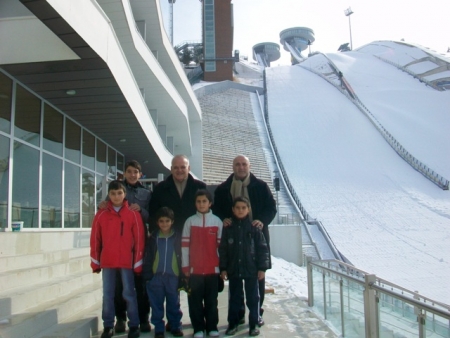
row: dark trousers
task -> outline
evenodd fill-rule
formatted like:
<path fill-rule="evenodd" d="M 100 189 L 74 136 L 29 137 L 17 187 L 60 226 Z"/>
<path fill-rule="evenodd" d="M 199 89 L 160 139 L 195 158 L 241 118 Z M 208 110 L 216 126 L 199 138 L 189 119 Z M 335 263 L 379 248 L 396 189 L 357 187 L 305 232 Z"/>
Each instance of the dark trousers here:
<path fill-rule="evenodd" d="M 260 301 L 260 308 L 259 315 L 262 316 L 263 312 L 262 306 L 263 306 L 264 299 L 265 295 L 265 278 L 263 279 L 258 281 L 258 285 Z M 242 289 L 241 294 L 241 307 L 239 311 L 239 319 L 243 319 L 245 316 L 245 307 L 244 292 Z"/>
<path fill-rule="evenodd" d="M 208 332 L 218 330 L 217 326 L 219 321 L 218 312 L 218 274 L 213 274 L 211 275 L 191 275 L 189 279 L 189 285 L 191 292 L 188 297 L 189 313 L 194 332 L 194 333 L 205 330 Z"/>
<path fill-rule="evenodd" d="M 255 327 L 258 322 L 260 306 L 259 303 L 259 289 L 257 276 L 248 278 L 233 277 L 229 278 L 229 293 L 230 299 L 229 299 L 228 322 L 232 326 L 237 326 L 239 322 L 239 315 L 241 310 L 242 300 L 242 291 L 244 286 L 245 292 L 246 303 L 249 310 L 249 326 L 251 329 Z"/>
<path fill-rule="evenodd" d="M 140 323 L 147 322 L 149 319 L 150 307 L 147 294 L 146 289 L 141 276 L 134 275 L 135 286 L 137 299 L 139 317 Z M 126 303 L 122 296 L 123 286 L 121 278 L 120 273 L 116 273 L 116 284 L 114 301 L 115 307 L 115 314 L 117 319 L 121 319 L 126 322 Z"/>

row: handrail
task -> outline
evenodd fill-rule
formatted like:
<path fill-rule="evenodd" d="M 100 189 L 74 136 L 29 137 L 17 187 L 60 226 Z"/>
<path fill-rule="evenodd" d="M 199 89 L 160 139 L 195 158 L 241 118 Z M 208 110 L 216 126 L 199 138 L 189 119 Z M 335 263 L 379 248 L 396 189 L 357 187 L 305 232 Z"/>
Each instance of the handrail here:
<path fill-rule="evenodd" d="M 300 64 L 301 67 L 321 77 L 331 84 L 347 97 L 370 121 L 381 134 L 392 148 L 396 151 L 398 155 L 406 161 L 413 168 L 439 187 L 444 190 L 449 190 L 449 180 L 434 171 L 411 154 L 389 133 L 377 119 L 361 101 L 353 90 L 350 90 L 348 85 L 345 90 L 338 85 L 334 83 L 320 72 L 304 66 Z M 329 62 L 330 66 L 336 70 L 339 70 L 326 55 L 322 54 Z M 346 82 L 342 75 L 342 80 Z"/>

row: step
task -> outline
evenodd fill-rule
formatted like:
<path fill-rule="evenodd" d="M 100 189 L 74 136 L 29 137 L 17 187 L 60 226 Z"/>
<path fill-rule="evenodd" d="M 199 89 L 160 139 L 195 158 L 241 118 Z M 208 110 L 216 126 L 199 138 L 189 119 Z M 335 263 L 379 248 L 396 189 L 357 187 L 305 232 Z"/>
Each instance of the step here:
<path fill-rule="evenodd" d="M 14 314 L 8 318 L 9 323 L 0 326 L 0 336 L 3 338 L 34 338 L 41 332 L 70 318 L 76 313 L 80 313 L 91 307 L 98 305 L 102 300 L 102 288 L 101 277 L 98 275 L 98 281 L 89 286 L 85 286 L 81 291 L 77 290 L 67 295 L 48 302 L 43 303 L 31 308 L 26 312 L 18 314 Z"/>
<path fill-rule="evenodd" d="M 13 293 L 9 290 L 0 295 L 0 318 L 4 318 L 14 314 L 24 312 L 33 307 L 39 304 L 61 298 L 77 290 L 81 290 L 85 287 L 98 283 L 99 276 L 95 274 L 90 271 L 83 271 L 65 276 L 48 280 L 39 284 L 34 283 L 20 288 L 16 288 Z"/>
<path fill-rule="evenodd" d="M 7 290 L 11 290 L 28 285 L 32 281 L 36 284 L 50 280 L 54 278 L 62 277 L 66 275 L 83 271 L 88 271 L 90 268 L 90 261 L 89 256 L 81 256 L 83 257 L 74 258 L 66 262 L 61 262 L 54 264 L 46 264 L 34 266 L 30 268 L 25 268 L 7 271 L 0 273 L 0 294 L 4 293 Z"/>

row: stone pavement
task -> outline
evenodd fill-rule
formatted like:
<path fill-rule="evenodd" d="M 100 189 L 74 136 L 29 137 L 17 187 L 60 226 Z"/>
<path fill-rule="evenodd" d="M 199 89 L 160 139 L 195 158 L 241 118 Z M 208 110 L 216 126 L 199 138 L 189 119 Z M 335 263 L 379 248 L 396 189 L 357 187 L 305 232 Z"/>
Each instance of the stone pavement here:
<path fill-rule="evenodd" d="M 259 337 L 275 338 L 294 337 L 321 337 L 325 338 L 338 337 L 316 314 L 312 312 L 305 301 L 289 294 L 277 293 L 276 288 L 274 294 L 268 293 L 265 297 L 264 308 L 265 310 L 264 315 L 265 325 L 260 329 L 261 333 Z M 228 287 L 226 282 L 224 291 L 219 294 L 219 327 L 220 337 L 226 337 L 225 332 L 227 325 L 227 307 Z M 189 316 L 187 302 L 187 296 L 185 292 L 181 292 L 181 303 L 183 314 L 183 328 L 185 337 L 192 337 L 193 331 L 189 321 Z M 233 337 L 248 337 L 248 324 L 239 325 L 239 332 Z M 154 337 L 154 331 L 150 333 L 141 333 L 141 338 L 147 338 Z M 126 338 L 127 334 L 114 335 L 114 337 Z M 100 333 L 96 337 L 100 337 L 101 333 L 101 317 L 99 318 L 100 328 Z M 171 333 L 167 333 L 166 338 L 172 337 Z"/>

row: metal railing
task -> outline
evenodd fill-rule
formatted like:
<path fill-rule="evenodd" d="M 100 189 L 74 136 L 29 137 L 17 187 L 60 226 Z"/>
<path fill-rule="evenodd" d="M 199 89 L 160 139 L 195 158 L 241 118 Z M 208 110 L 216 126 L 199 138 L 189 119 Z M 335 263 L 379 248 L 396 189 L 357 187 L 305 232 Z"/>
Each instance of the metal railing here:
<path fill-rule="evenodd" d="M 307 261 L 308 293 L 308 304 L 328 320 L 343 337 L 368 337 L 372 338 L 385 337 L 424 337 L 428 336 L 439 337 L 450 337 L 450 306 L 423 296 L 416 292 L 411 291 L 342 262 L 335 260 L 314 261 L 308 256 Z"/>

